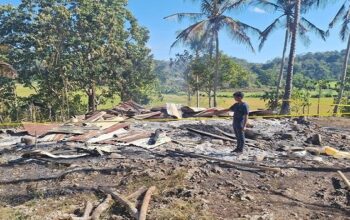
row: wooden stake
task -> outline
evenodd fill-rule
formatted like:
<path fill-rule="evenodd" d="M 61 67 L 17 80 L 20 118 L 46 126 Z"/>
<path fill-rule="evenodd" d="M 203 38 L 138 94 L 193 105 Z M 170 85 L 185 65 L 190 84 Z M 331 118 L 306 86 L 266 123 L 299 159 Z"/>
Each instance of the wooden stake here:
<path fill-rule="evenodd" d="M 86 206 L 83 217 L 85 219 L 89 219 L 90 214 L 93 208 L 93 206 L 91 202 L 89 200 L 86 204 Z"/>
<path fill-rule="evenodd" d="M 168 150 L 166 151 L 172 153 L 181 154 L 187 156 L 201 158 L 208 160 L 215 161 L 222 163 L 229 164 L 235 166 L 246 167 L 251 168 L 268 171 L 277 172 L 277 173 L 281 172 L 281 169 L 277 167 L 268 167 L 259 165 L 244 163 L 235 162 L 212 157 L 207 156 L 203 155 L 196 154 L 188 152 L 184 152 L 179 150 L 172 151 L 174 150 Z"/>
<path fill-rule="evenodd" d="M 347 186 L 348 190 L 350 190 L 350 182 L 347 178 L 341 171 L 337 171 L 337 172 L 341 177 Z"/>
<path fill-rule="evenodd" d="M 138 211 L 134 205 L 129 200 L 122 196 L 118 194 L 107 188 L 99 188 L 100 190 L 106 194 L 110 194 L 114 200 L 115 200 L 120 203 L 127 208 L 129 212 L 131 215 L 132 216 L 137 219 L 138 215 Z"/>
<path fill-rule="evenodd" d="M 100 204 L 96 207 L 91 216 L 91 219 L 94 220 L 99 220 L 101 215 L 108 209 L 109 209 L 112 204 L 113 200 L 112 201 L 112 196 L 109 194 L 108 194 L 105 200 Z"/>
<path fill-rule="evenodd" d="M 142 187 L 133 193 L 126 197 L 126 199 L 133 199 L 138 197 L 147 191 L 147 188 L 144 186 L 142 186 Z"/>
<path fill-rule="evenodd" d="M 138 220 L 146 220 L 147 212 L 150 200 L 153 193 L 156 189 L 156 188 L 157 187 L 153 186 L 149 188 L 146 193 L 143 200 L 139 214 Z"/>
<path fill-rule="evenodd" d="M 211 137 L 218 139 L 229 141 L 234 142 L 235 140 L 231 138 L 226 137 L 214 134 L 202 131 L 190 128 L 187 128 L 187 130 L 203 135 Z"/>

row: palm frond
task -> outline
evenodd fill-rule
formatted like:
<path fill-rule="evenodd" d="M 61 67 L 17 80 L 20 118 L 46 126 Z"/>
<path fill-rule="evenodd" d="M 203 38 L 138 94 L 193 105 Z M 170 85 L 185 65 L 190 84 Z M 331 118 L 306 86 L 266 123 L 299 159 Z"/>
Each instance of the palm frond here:
<path fill-rule="evenodd" d="M 209 15 L 213 12 L 213 7 L 211 3 L 212 2 L 210 2 L 207 0 L 202 0 L 201 5 L 201 11 L 206 14 Z"/>
<path fill-rule="evenodd" d="M 298 31 L 299 29 L 298 34 L 299 38 L 301 41 L 306 47 L 310 45 L 311 41 L 309 37 L 307 35 L 308 29 L 301 23 L 299 23 L 299 27 Z"/>
<path fill-rule="evenodd" d="M 306 35 L 306 33 L 299 32 L 299 38 L 301 42 L 302 42 L 304 46 L 308 47 L 311 43 L 311 42 L 310 38 Z"/>
<path fill-rule="evenodd" d="M 234 9 L 238 8 L 243 5 L 243 3 L 249 2 L 246 0 L 226 0 L 221 6 L 220 10 L 222 13 L 233 10 Z"/>
<path fill-rule="evenodd" d="M 263 31 L 261 33 L 260 37 L 261 41 L 259 45 L 259 49 L 260 51 L 263 47 L 267 39 L 270 35 L 277 27 L 277 26 L 280 22 L 280 18 L 283 16 L 281 16 L 279 17 L 272 22 L 274 23 L 272 23 Z"/>
<path fill-rule="evenodd" d="M 225 17 L 223 20 L 223 21 L 226 25 L 226 27 L 228 31 L 230 34 L 231 38 L 235 40 L 239 43 L 245 44 L 248 48 L 252 50 L 252 52 L 255 52 L 254 48 L 251 42 L 251 40 L 244 31 L 244 30 L 241 25 L 229 17 Z"/>
<path fill-rule="evenodd" d="M 10 64 L 0 61 L 0 77 L 3 77 L 13 79 L 17 78 L 17 72 Z"/>
<path fill-rule="evenodd" d="M 340 32 L 340 36 L 343 41 L 344 41 L 348 38 L 349 34 L 349 27 L 348 29 L 349 20 L 344 20 L 344 23 L 343 21 L 342 26 Z"/>
<path fill-rule="evenodd" d="M 260 5 L 266 8 L 271 8 L 275 11 L 284 9 L 280 6 L 282 5 L 277 4 L 267 0 L 259 0 L 254 4 Z"/>
<path fill-rule="evenodd" d="M 316 35 L 320 37 L 325 41 L 326 41 L 327 33 L 327 32 L 319 28 L 308 20 L 302 16 L 301 21 L 303 24 L 304 25 L 308 28 L 308 31 L 313 31 Z"/>
<path fill-rule="evenodd" d="M 302 5 L 301 12 L 304 13 L 305 13 L 310 10 L 316 8 L 324 7 L 328 4 L 332 2 L 335 2 L 339 0 L 303 0 Z"/>
<path fill-rule="evenodd" d="M 180 43 L 184 43 L 188 42 L 190 38 L 195 36 L 199 36 L 205 32 L 206 27 L 208 20 L 204 20 L 199 22 L 198 22 L 185 29 L 178 34 L 175 41 L 171 46 L 171 48 L 172 48 Z"/>
<path fill-rule="evenodd" d="M 164 17 L 164 19 L 175 19 L 179 22 L 183 21 L 185 19 L 189 19 L 194 21 L 198 21 L 196 20 L 203 18 L 204 14 L 202 13 L 177 13 L 175 14 L 174 14 Z"/>
<path fill-rule="evenodd" d="M 254 34 L 258 34 L 260 37 L 261 33 L 261 29 L 260 31 L 259 29 L 245 23 L 239 21 L 235 21 L 243 30 L 248 31 Z"/>
<path fill-rule="evenodd" d="M 344 15 L 346 4 L 346 2 L 344 2 L 344 3 L 339 10 L 331 22 L 330 21 L 329 28 L 333 28 L 336 23 L 338 22 L 342 15 Z"/>

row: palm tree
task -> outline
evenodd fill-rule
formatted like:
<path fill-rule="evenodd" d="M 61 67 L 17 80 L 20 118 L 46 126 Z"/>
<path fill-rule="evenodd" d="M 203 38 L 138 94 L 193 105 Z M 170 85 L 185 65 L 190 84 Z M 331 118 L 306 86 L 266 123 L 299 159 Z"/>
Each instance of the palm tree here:
<path fill-rule="evenodd" d="M 263 49 L 264 44 L 273 31 L 282 23 L 282 26 L 285 30 L 284 44 L 280 68 L 276 88 L 277 86 L 274 104 L 274 108 L 278 108 L 277 107 L 279 100 L 280 89 L 285 65 L 285 58 L 287 50 L 288 42 L 290 39 L 293 28 L 295 1 L 289 0 L 278 0 L 274 2 L 266 0 L 259 0 L 257 3 L 267 8 L 271 8 L 275 11 L 280 12 L 279 16 L 263 31 L 260 38 L 261 42 L 259 46 L 259 50 Z M 319 28 L 307 19 L 302 16 L 299 25 L 299 38 L 301 38 L 306 45 L 310 41 L 306 34 L 307 32 L 312 31 L 319 36 L 325 41 L 327 33 Z"/>
<path fill-rule="evenodd" d="M 350 37 L 349 26 L 348 26 L 350 22 L 350 2 L 349 0 L 345 0 L 343 4 L 340 8 L 336 15 L 329 25 L 330 28 L 333 28 L 341 19 L 341 24 L 340 37 L 342 41 L 348 41 L 345 55 L 344 59 L 342 77 L 341 75 L 341 80 L 335 107 L 334 108 L 333 113 L 336 114 L 338 113 L 339 105 L 341 102 L 344 93 L 347 75 L 348 64 L 350 52 Z"/>
<path fill-rule="evenodd" d="M 293 20 L 293 26 L 291 34 L 291 38 L 290 51 L 288 63 L 287 74 L 286 79 L 285 92 L 283 98 L 282 106 L 281 109 L 281 115 L 290 114 L 290 104 L 292 88 L 293 76 L 294 64 L 295 60 L 296 48 L 297 35 L 299 30 L 299 24 L 301 8 L 301 1 L 303 0 L 295 0 L 295 6 Z"/>
<path fill-rule="evenodd" d="M 219 44 L 219 33 L 223 28 L 227 29 L 231 37 L 239 43 L 245 44 L 250 50 L 254 52 L 250 37 L 248 36 L 248 32 L 257 33 L 261 34 L 258 29 L 226 15 L 226 14 L 242 6 L 248 0 L 201 0 L 201 12 L 197 13 L 178 13 L 165 17 L 165 19 L 172 18 L 176 18 L 181 21 L 183 18 L 188 18 L 194 21 L 194 24 L 185 29 L 178 34 L 175 41 L 172 46 L 176 45 L 179 43 L 186 43 L 194 38 L 200 39 L 203 44 L 210 44 L 210 55 L 212 55 L 215 47 L 215 68 L 213 92 L 214 92 L 214 107 L 217 107 L 217 92 L 218 86 L 220 57 Z"/>

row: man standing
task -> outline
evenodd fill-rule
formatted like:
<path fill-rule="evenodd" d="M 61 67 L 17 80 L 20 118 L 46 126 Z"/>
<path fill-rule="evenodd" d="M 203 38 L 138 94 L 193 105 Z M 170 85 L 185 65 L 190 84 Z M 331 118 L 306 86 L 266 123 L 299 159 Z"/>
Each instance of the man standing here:
<path fill-rule="evenodd" d="M 233 95 L 236 102 L 233 106 L 230 107 L 230 110 L 234 112 L 233 123 L 233 127 L 237 141 L 237 148 L 232 152 L 237 153 L 242 153 L 245 145 L 245 136 L 244 132 L 248 121 L 249 109 L 248 105 L 244 102 L 243 103 L 244 94 L 241 92 L 235 92 Z"/>

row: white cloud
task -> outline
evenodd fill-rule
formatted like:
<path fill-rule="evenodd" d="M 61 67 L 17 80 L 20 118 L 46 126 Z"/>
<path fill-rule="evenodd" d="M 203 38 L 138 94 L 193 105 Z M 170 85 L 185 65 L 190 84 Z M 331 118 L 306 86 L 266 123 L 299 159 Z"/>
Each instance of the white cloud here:
<path fill-rule="evenodd" d="M 255 7 L 251 9 L 251 11 L 257 13 L 261 14 L 265 14 L 266 12 L 266 11 L 258 7 Z"/>

